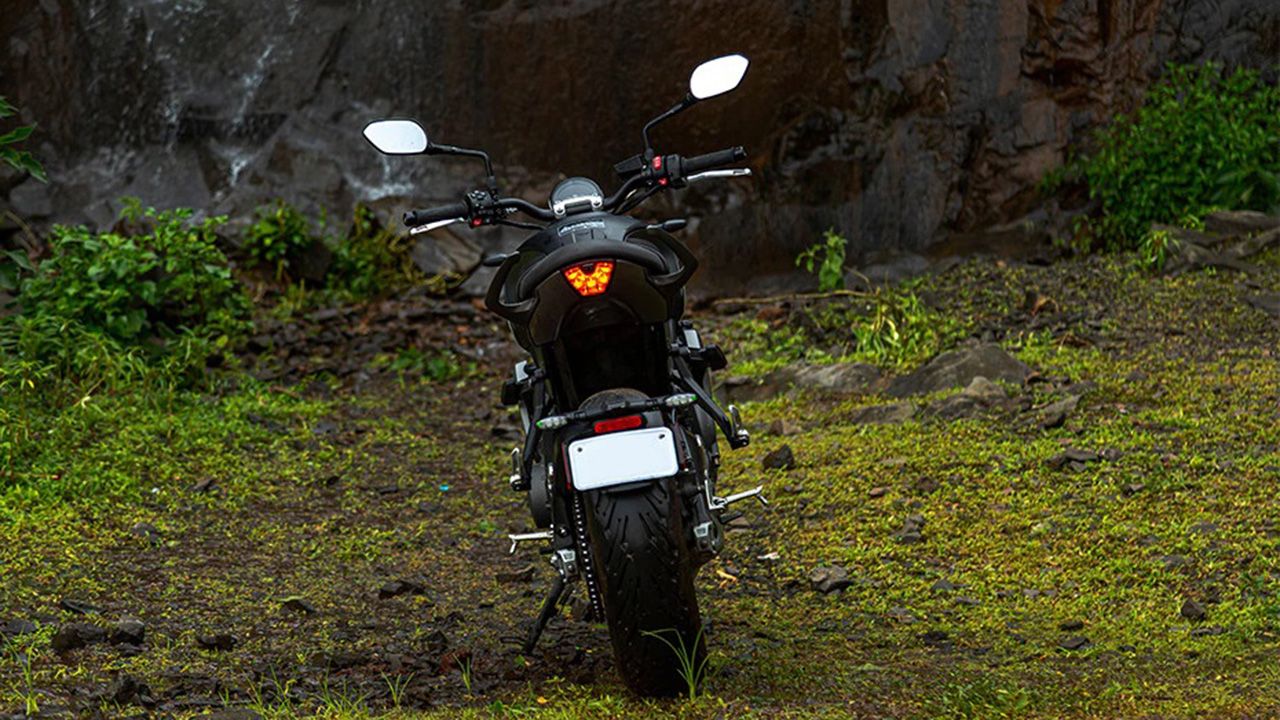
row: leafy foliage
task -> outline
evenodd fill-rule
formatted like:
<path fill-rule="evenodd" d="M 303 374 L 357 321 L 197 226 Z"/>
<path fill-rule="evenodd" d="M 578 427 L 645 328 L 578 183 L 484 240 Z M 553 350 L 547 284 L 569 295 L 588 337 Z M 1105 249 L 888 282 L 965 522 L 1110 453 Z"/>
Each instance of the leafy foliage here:
<path fill-rule="evenodd" d="M 808 273 L 814 273 L 816 265 L 820 292 L 828 292 L 844 288 L 844 273 L 843 268 L 846 252 L 847 240 L 835 232 L 833 227 L 824 233 L 824 241 L 812 246 L 796 257 L 796 267 L 803 267 Z"/>
<path fill-rule="evenodd" d="M 1152 222 L 1171 223 L 1201 216 L 1216 208 L 1273 210 L 1280 206 L 1280 87 L 1266 84 L 1256 70 L 1239 69 L 1227 75 L 1219 64 L 1197 66 L 1168 66 L 1166 76 L 1150 89 L 1143 105 L 1133 114 L 1120 117 L 1096 135 L 1097 151 L 1070 164 L 1060 178 L 1049 179 L 1050 187 L 1061 181 L 1079 180 L 1087 183 L 1090 196 L 1101 202 L 1101 216 L 1081 223 L 1076 241 L 1081 247 L 1137 248 Z"/>
<path fill-rule="evenodd" d="M 41 182 L 47 182 L 47 177 L 42 165 L 30 152 L 19 149 L 15 146 L 27 140 L 35 130 L 35 125 L 20 126 L 0 136 L 0 159 L 16 169 L 27 172 Z M 17 113 L 17 109 L 0 95 L 0 119 L 11 117 Z"/>
<path fill-rule="evenodd" d="M 312 233 L 311 224 L 299 210 L 280 199 L 275 204 L 261 207 L 257 210 L 256 219 L 245 235 L 244 249 L 251 259 L 260 264 L 274 266 L 277 278 L 282 279 L 292 262 L 296 262 L 299 255 L 311 249 L 319 240 L 318 236 Z"/>
<path fill-rule="evenodd" d="M 353 296 L 361 298 L 374 297 L 391 289 L 403 287 L 422 278 L 421 274 L 413 263 L 410 254 L 414 243 L 410 236 L 385 227 L 370 207 L 360 204 L 355 207 L 351 225 L 346 235 L 338 243 L 334 251 L 334 264 L 331 272 L 334 277 L 334 284 Z"/>

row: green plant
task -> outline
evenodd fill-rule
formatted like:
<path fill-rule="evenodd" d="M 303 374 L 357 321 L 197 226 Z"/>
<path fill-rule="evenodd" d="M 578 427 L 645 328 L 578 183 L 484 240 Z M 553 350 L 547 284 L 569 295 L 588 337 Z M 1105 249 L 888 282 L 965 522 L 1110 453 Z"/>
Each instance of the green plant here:
<path fill-rule="evenodd" d="M 1158 271 L 1164 267 L 1170 254 L 1176 251 L 1179 246 L 1179 241 L 1170 231 L 1161 229 L 1149 229 L 1142 237 L 1138 246 L 1138 265 L 1144 269 Z"/>
<path fill-rule="evenodd" d="M 295 208 L 282 200 L 277 200 L 274 204 L 258 208 L 255 221 L 247 231 L 244 242 L 244 249 L 251 259 L 260 264 L 274 267 L 277 280 L 283 280 L 287 269 L 304 253 L 312 249 L 320 240 L 312 232 L 310 222 Z"/>
<path fill-rule="evenodd" d="M 20 126 L 0 136 L 0 159 L 16 169 L 27 172 L 41 182 L 47 182 L 47 177 L 42 165 L 30 152 L 18 149 L 14 146 L 27 140 L 34 131 L 36 125 Z M 17 109 L 0 95 L 0 119 L 11 117 L 17 113 Z"/>
<path fill-rule="evenodd" d="M 388 693 L 394 709 L 398 710 L 401 708 L 406 690 L 415 677 L 414 673 L 403 675 L 389 676 L 384 673 L 382 677 L 388 688 Z"/>
<path fill-rule="evenodd" d="M 973 681 L 959 684 L 950 684 L 944 687 L 930 700 L 929 707 L 931 717 L 961 720 L 996 718 L 1019 718 L 1027 715 L 1031 707 L 1032 696 L 1024 687 L 1005 687 L 989 678 L 984 677 Z"/>
<path fill-rule="evenodd" d="M 704 652 L 699 660 L 699 650 L 702 645 L 702 627 L 698 630 L 690 644 L 686 645 L 684 637 L 673 628 L 662 631 L 643 631 L 643 635 L 658 639 L 670 648 L 677 662 L 677 672 L 685 683 L 689 701 L 696 700 L 699 688 L 705 679 L 711 655 Z M 672 634 L 676 637 L 675 643 L 663 636 L 665 632 Z"/>
<path fill-rule="evenodd" d="M 816 265 L 820 292 L 828 292 L 844 288 L 844 275 L 843 266 L 845 259 L 847 240 L 838 234 L 831 228 L 824 233 L 824 242 L 815 244 L 796 257 L 796 267 L 804 267 L 806 272 L 814 273 Z"/>
<path fill-rule="evenodd" d="M 412 237 L 383 226 L 371 208 L 361 204 L 355 207 L 351 224 L 347 232 L 334 249 L 334 262 L 331 271 L 334 286 L 342 289 L 355 298 L 376 297 L 423 279 L 411 257 L 413 242 Z"/>
<path fill-rule="evenodd" d="M 383 356 L 376 359 L 374 364 L 401 375 L 402 378 L 406 376 L 419 376 L 426 381 L 441 382 L 457 379 L 475 371 L 475 363 L 462 363 L 457 353 L 446 350 L 427 352 L 414 348 L 403 348 L 393 356 Z"/>
<path fill-rule="evenodd" d="M 463 685 L 468 694 L 472 694 L 473 682 L 473 664 L 471 654 L 459 659 L 457 663 Z"/>
<path fill-rule="evenodd" d="M 1267 84 L 1256 70 L 1239 69 L 1227 75 L 1219 64 L 1196 66 L 1169 65 L 1164 77 L 1149 90 L 1145 100 L 1135 113 L 1120 117 L 1094 135 L 1096 149 L 1091 155 L 1074 160 L 1060 178 L 1086 182 L 1090 196 L 1100 201 L 1102 214 L 1081 222 L 1075 242 L 1085 248 L 1131 249 L 1138 246 L 1152 223 L 1172 223 L 1184 218 L 1197 218 L 1214 208 L 1273 210 L 1280 202 L 1280 88 Z"/>

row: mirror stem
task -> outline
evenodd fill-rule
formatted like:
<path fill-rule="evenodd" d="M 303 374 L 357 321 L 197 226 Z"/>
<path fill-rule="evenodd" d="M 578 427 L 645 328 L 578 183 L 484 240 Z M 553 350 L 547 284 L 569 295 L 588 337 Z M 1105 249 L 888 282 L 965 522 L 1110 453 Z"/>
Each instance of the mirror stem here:
<path fill-rule="evenodd" d="M 486 178 L 490 190 L 496 194 L 497 190 L 496 177 L 493 170 L 490 156 L 485 151 L 433 143 L 428 150 L 427 154 L 440 154 L 457 155 L 481 158 L 485 164 Z"/>
<path fill-rule="evenodd" d="M 645 156 L 646 164 L 652 161 L 655 152 L 651 143 L 649 134 L 652 127 L 665 120 L 681 112 L 696 103 L 697 101 L 692 94 L 687 94 L 685 98 L 664 112 L 648 122 L 642 129 L 642 133 L 645 149 Z"/>

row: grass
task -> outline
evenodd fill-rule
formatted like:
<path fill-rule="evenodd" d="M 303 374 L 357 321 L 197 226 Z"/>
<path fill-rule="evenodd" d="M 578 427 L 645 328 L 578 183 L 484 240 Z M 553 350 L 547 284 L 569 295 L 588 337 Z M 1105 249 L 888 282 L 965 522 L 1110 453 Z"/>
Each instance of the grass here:
<path fill-rule="evenodd" d="M 383 381 L 357 393 L 245 383 L 149 406 L 127 396 L 105 395 L 39 431 L 57 439 L 7 475 L 0 504 L 0 619 L 36 618 L 30 653 L 6 652 L 0 662 L 0 712 L 24 712 L 30 700 L 49 712 L 127 672 L 148 683 L 164 704 L 191 698 L 257 710 L 268 718 L 649 718 L 1263 717 L 1277 714 L 1280 640 L 1280 421 L 1279 327 L 1241 300 L 1238 276 L 1203 272 L 1162 279 L 1138 270 L 1131 255 L 1034 268 L 971 262 L 912 290 L 964 334 L 988 335 L 1054 382 L 1013 390 L 1032 406 L 943 422 L 924 413 L 901 425 L 853 425 L 848 417 L 880 396 L 784 396 L 742 408 L 755 440 L 749 450 L 725 454 L 722 493 L 764 483 L 772 507 L 747 510 L 748 525 L 729 530 L 725 554 L 699 574 L 699 595 L 718 669 L 714 687 L 679 701 L 635 700 L 615 676 L 603 626 L 554 619 L 537 654 L 519 659 L 502 639 L 534 614 L 550 572 L 536 555 L 507 558 L 501 536 L 528 528 L 523 499 L 506 491 L 501 480 L 511 442 L 490 431 L 510 419 L 493 406 L 499 368 L 484 365 L 442 383 Z M 138 655 L 104 644 L 59 656 L 47 648 L 54 625 L 77 620 L 107 624 L 128 613 L 148 622 L 148 644 Z M 1050 387 L 1086 379 L 1096 385 L 1062 427 L 1042 430 L 1033 410 L 1059 396 Z M 810 591 L 807 573 L 819 564 L 842 564 L 855 584 L 829 596 Z M 474 655 L 467 681 L 435 664 L 463 640 Z M 712 327 L 706 334 L 736 359 L 758 339 Z M 1107 455 L 1078 469 L 1048 462 L 1067 445 Z M 762 471 L 759 458 L 786 443 L 795 451 L 794 471 Z M 231 652 L 200 650 L 196 635 L 229 631 L 241 640 Z M 379 598 L 378 587 L 402 578 L 423 578 L 427 591 Z M 908 514 L 925 518 L 922 542 L 904 545 L 895 536 Z M 501 583 L 494 576 L 532 562 L 537 569 L 532 584 Z M 1262 257 L 1264 287 L 1280 287 L 1280 253 Z M 1031 315 L 1024 304 L 1029 290 L 1052 299 L 1058 310 Z M 96 604 L 101 612 L 81 617 L 57 608 L 64 597 Z M 1178 613 L 1187 597 L 1204 603 L 1208 617 L 1192 623 Z M 295 595 L 316 606 L 314 615 L 286 610 L 278 600 Z M 786 418 L 800 433 L 778 438 L 764 429 Z M 158 527 L 158 542 L 131 533 L 138 521 Z M 175 705 L 166 715 L 197 717 L 204 707 Z M 1083 650 L 1061 648 L 1068 634 L 1089 639 Z"/>

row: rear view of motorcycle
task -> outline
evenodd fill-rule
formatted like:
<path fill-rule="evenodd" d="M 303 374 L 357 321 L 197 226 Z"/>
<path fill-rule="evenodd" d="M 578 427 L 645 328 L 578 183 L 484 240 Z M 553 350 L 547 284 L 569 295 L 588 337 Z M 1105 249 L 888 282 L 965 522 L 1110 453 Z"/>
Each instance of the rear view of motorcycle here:
<path fill-rule="evenodd" d="M 487 182 L 458 203 L 406 213 L 404 221 L 416 234 L 459 222 L 475 228 L 502 223 L 535 231 L 514 253 L 487 257 L 484 264 L 498 268 L 486 297 L 486 307 L 507 321 L 517 343 L 529 354 L 502 388 L 503 404 L 519 407 L 524 427 L 523 445 L 512 450 L 510 488 L 526 495 L 537 531 L 511 536 L 513 553 L 521 543 L 544 543 L 557 576 L 523 647 L 530 652 L 570 584 L 584 584 L 595 616 L 607 621 L 617 667 L 628 687 L 642 695 L 672 695 L 685 688 L 675 648 L 697 667 L 706 654 L 694 581 L 698 569 L 721 551 L 726 508 L 753 497 L 764 503 L 760 487 L 722 498 L 715 490 L 722 433 L 730 448 L 746 447 L 750 440 L 733 405 L 725 412 L 711 396 L 711 373 L 727 366 L 722 351 L 704 342 L 684 315 L 685 287 L 697 268 L 696 258 L 673 234 L 686 226 L 683 218 L 648 224 L 627 215 L 653 194 L 701 181 L 747 176 L 750 170 L 726 167 L 746 159 L 741 146 L 691 157 L 657 153 L 649 136 L 654 126 L 699 102 L 737 88 L 749 65 L 745 56 L 729 55 L 705 62 L 693 71 L 686 97 L 642 127 L 644 151 L 615 165 L 622 184 L 608 197 L 590 178 L 574 177 L 557 184 L 545 207 L 500 195 L 487 152 L 433 143 L 416 121 L 400 119 L 371 122 L 363 134 L 380 152 L 395 155 L 466 155 L 484 161 Z"/>

